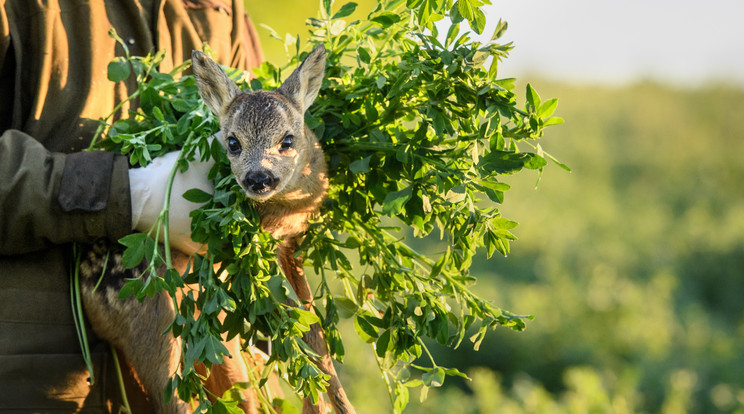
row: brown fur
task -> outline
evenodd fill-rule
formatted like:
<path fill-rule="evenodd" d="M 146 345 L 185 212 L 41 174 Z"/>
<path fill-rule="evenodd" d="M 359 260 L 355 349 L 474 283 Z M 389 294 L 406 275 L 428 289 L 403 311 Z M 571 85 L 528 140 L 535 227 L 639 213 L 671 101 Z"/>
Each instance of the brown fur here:
<path fill-rule="evenodd" d="M 308 219 L 317 212 L 328 188 L 325 159 L 317 138 L 304 123 L 304 113 L 317 96 L 325 71 L 325 50 L 322 46 L 315 49 L 277 90 L 242 93 L 217 64 L 200 52 L 195 51 L 192 56 L 193 68 L 200 94 L 212 111 L 220 117 L 222 132 L 222 143 L 226 147 L 234 175 L 248 196 L 256 200 L 263 228 L 282 241 L 277 253 L 282 270 L 302 303 L 296 305 L 312 310 L 313 297 L 302 267 L 303 259 L 294 257 L 297 242 L 306 229 Z M 163 293 L 140 302 L 133 298 L 118 300 L 118 294 L 126 278 L 136 277 L 138 271 L 123 269 L 120 255 L 111 255 L 102 284 L 94 293 L 93 288 L 106 261 L 107 244 L 101 242 L 91 248 L 81 264 L 83 299 L 87 315 L 96 333 L 119 349 L 159 413 L 185 413 L 191 411 L 189 405 L 174 396 L 164 405 L 163 390 L 169 378 L 179 369 L 181 348 L 179 339 L 165 333 L 175 315 L 173 300 Z M 315 362 L 322 371 L 330 376 L 328 391 L 330 402 L 337 414 L 355 413 L 339 381 L 321 329 L 317 324 L 303 338 L 321 358 Z M 221 366 L 214 365 L 205 385 L 213 394 L 220 395 L 235 382 L 249 382 L 248 369 L 241 355 L 240 343 L 237 338 L 226 344 L 232 356 Z M 248 414 L 257 412 L 255 390 L 246 392 L 241 407 Z M 320 413 L 323 409 L 306 398 L 303 404 L 303 413 Z M 176 268 L 185 269 L 189 258 L 175 254 Z M 239 143 L 240 151 L 230 151 L 229 138 Z M 288 137 L 292 145 L 286 149 Z M 254 179 L 256 175 L 269 178 Z"/>
<path fill-rule="evenodd" d="M 113 251 L 103 238 L 88 249 L 81 261 L 80 268 L 82 299 L 88 318 L 97 335 L 110 343 L 120 352 L 119 357 L 125 369 L 125 384 L 132 407 L 149 407 L 157 413 L 191 413 L 190 406 L 173 395 L 168 404 L 164 404 L 163 391 L 169 378 L 180 369 L 181 349 L 180 339 L 174 337 L 167 332 L 175 316 L 174 301 L 166 294 L 158 294 L 151 298 L 147 297 L 141 302 L 134 298 L 118 299 L 119 292 L 126 279 L 140 276 L 146 265 L 145 261 L 135 269 L 123 269 L 121 254 Z M 215 395 L 221 395 L 237 382 L 249 382 L 248 369 L 243 358 L 238 337 L 224 343 L 232 356 L 222 364 L 214 364 L 204 386 Z M 244 400 L 239 406 L 248 414 L 257 414 L 255 389 L 242 392 Z M 173 266 L 183 274 L 190 259 L 181 253 L 173 253 Z M 200 366 L 196 368 L 203 376 L 207 374 L 205 366 Z"/>
<path fill-rule="evenodd" d="M 171 335 L 163 335 L 175 317 L 172 301 L 167 294 L 159 294 L 140 302 L 132 297 L 122 300 L 118 298 L 119 291 L 124 283 L 124 279 L 141 275 L 141 269 L 128 270 L 121 267 L 121 254 L 113 254 L 107 262 L 108 244 L 102 239 L 88 251 L 81 261 L 80 269 L 82 297 L 87 316 L 96 333 L 117 348 L 135 372 L 138 381 L 146 392 L 159 413 L 187 413 L 191 411 L 186 403 L 176 398 L 171 398 L 168 404 L 164 404 L 163 390 L 169 378 L 178 368 L 180 357 L 180 341 Z M 93 291 L 100 277 L 102 283 Z"/>

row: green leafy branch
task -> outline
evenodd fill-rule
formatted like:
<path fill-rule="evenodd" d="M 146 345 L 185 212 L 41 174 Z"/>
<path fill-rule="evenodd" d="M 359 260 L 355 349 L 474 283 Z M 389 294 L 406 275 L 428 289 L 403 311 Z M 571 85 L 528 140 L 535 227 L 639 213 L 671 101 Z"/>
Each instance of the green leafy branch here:
<path fill-rule="evenodd" d="M 120 82 L 135 74 L 139 107 L 112 124 L 115 115 L 101 121 L 106 137 L 96 147 L 129 155 L 132 165 L 145 165 L 164 152 L 181 151 L 176 169 L 185 169 L 198 153 L 217 161 L 209 176 L 215 183 L 213 195 L 192 189 L 183 196 L 206 205 L 192 213 L 192 240 L 208 245 L 207 253 L 195 255 L 191 268 L 181 275 L 170 266 L 168 240 L 162 250 L 155 241 L 167 233 L 167 204 L 152 231 L 123 238 L 125 266 L 134 266 L 145 258 L 150 264 L 150 276 L 130 281 L 121 292 L 143 298 L 165 289 L 173 296 L 180 289 L 182 299 L 171 331 L 182 339 L 184 370 L 174 374 L 168 387 L 184 399 L 199 398 L 199 410 L 234 407 L 229 397 L 210 404 L 194 363 L 219 364 L 228 352 L 221 343 L 222 336 L 271 341 L 273 352 L 258 382 L 262 386 L 272 371 L 277 370 L 301 396 L 317 397 L 325 389 L 326 378 L 311 361 L 314 352 L 300 339 L 313 323 L 321 323 L 333 357 L 343 361 L 344 347 L 337 325 L 341 319 L 352 319 L 357 334 L 371 346 L 385 380 L 395 412 L 401 412 L 408 403 L 408 387 L 441 387 L 447 375 L 464 376 L 458 369 L 439 366 L 429 352 L 428 341 L 458 348 L 467 337 L 477 350 L 489 328 L 525 329 L 525 318 L 500 309 L 470 291 L 475 279 L 469 271 L 474 255 L 508 254 L 516 223 L 500 215 L 499 207 L 509 186 L 498 178 L 530 168 L 541 173 L 550 160 L 568 170 L 537 143 L 547 127 L 563 122 L 553 115 L 558 100 L 543 100 L 528 84 L 523 108 L 517 108 L 514 79 L 498 79 L 498 64 L 513 46 L 497 42 L 508 26 L 500 21 L 488 43 L 475 42 L 460 27 L 465 21 L 478 34 L 486 27 L 480 0 L 382 0 L 363 20 L 346 21 L 358 8 L 352 1 L 335 10 L 331 0 L 322 0 L 319 17 L 308 19 L 308 44 L 302 48 L 299 36 L 281 37 L 290 57 L 281 68 L 266 62 L 250 77 L 233 70 L 231 74 L 245 90 L 274 88 L 314 44 L 325 43 L 328 53 L 327 75 L 315 104 L 309 110 L 305 120 L 323 143 L 330 169 L 330 193 L 319 218 L 311 226 L 300 248 L 318 277 L 315 314 L 285 305 L 293 293 L 275 263 L 275 240 L 261 230 L 255 210 L 233 178 L 221 146 L 207 139 L 218 130 L 215 117 L 203 106 L 192 77 L 179 74 L 189 63 L 165 75 L 155 70 L 163 55 L 119 58 L 109 66 L 109 78 Z M 414 249 L 414 238 L 433 239 L 438 252 L 423 254 Z M 441 35 L 435 23 L 447 17 L 454 23 Z M 265 411 L 274 410 L 267 405 L 287 402 L 262 398 Z M 161 276 L 154 272 L 164 264 L 167 269 Z"/>

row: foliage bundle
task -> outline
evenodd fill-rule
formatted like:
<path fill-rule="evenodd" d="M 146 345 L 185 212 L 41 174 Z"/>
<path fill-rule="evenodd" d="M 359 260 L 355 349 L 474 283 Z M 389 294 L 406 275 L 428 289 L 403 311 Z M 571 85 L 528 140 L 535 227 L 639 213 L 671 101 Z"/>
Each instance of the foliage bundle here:
<path fill-rule="evenodd" d="M 210 404 L 193 368 L 194 362 L 219 363 L 227 353 L 220 336 L 269 340 L 273 349 L 264 371 L 255 375 L 260 386 L 277 370 L 300 395 L 316 398 L 325 385 L 324 374 L 309 360 L 313 353 L 301 338 L 313 323 L 321 323 L 332 355 L 341 362 L 345 352 L 337 324 L 340 319 L 352 319 L 358 335 L 371 346 L 388 387 L 394 412 L 402 412 L 408 401 L 408 387 L 439 387 L 448 375 L 465 376 L 456 369 L 439 366 L 428 351 L 425 338 L 456 348 L 466 337 L 478 348 L 488 328 L 502 326 L 523 330 L 525 317 L 505 312 L 477 296 L 469 289 L 474 280 L 467 270 L 481 247 L 489 257 L 496 251 L 507 255 L 516 223 L 501 216 L 495 203 L 503 202 L 508 185 L 497 180 L 500 175 L 515 173 L 525 168 L 542 171 L 550 158 L 534 140 L 542 136 L 544 127 L 563 121 L 551 116 L 558 102 L 554 99 L 544 102 L 528 84 L 524 109 L 517 108 L 513 79 L 497 79 L 498 63 L 512 47 L 496 43 L 507 26 L 500 21 L 490 41 L 481 45 L 459 30 L 465 20 L 479 34 L 485 27 L 481 0 L 382 0 L 363 20 L 345 21 L 357 9 L 353 2 L 334 10 L 331 0 L 321 0 L 320 17 L 308 19 L 309 44 L 301 48 L 299 36 L 284 43 L 293 56 L 283 68 L 265 62 L 251 78 L 234 70 L 230 74 L 246 90 L 276 87 L 314 45 L 324 42 L 328 52 L 327 75 L 318 98 L 306 115 L 306 121 L 320 139 L 330 164 L 330 193 L 317 221 L 312 224 L 300 248 L 318 277 L 314 314 L 285 304 L 294 294 L 274 261 L 275 240 L 261 230 L 256 212 L 232 176 L 221 145 L 207 139 L 219 130 L 216 119 L 200 101 L 193 77 L 180 75 L 186 64 L 167 74 L 156 71 L 164 52 L 145 57 L 125 56 L 109 64 L 109 79 L 117 82 L 136 76 L 138 107 L 130 116 L 112 123 L 102 119 L 105 138 L 94 146 L 128 155 L 133 165 L 143 166 L 159 155 L 177 149 L 181 154 L 177 168 L 183 170 L 194 157 L 217 160 L 209 176 L 215 183 L 213 195 L 192 189 L 183 196 L 205 205 L 192 213 L 192 239 L 209 245 L 206 254 L 195 254 L 192 268 L 182 275 L 171 267 L 167 237 L 168 200 L 153 231 L 124 237 L 124 265 L 132 267 L 147 258 L 152 275 L 128 282 L 121 295 L 141 298 L 165 290 L 174 297 L 177 289 L 184 293 L 171 331 L 182 339 L 184 367 L 169 383 L 183 399 L 198 397 L 199 410 L 236 411 L 231 392 Z M 422 255 L 410 247 L 400 229 L 410 228 L 417 238 L 437 234 L 445 247 L 435 256 Z M 268 413 L 288 403 L 261 392 L 260 399 Z M 441 35 L 435 23 L 447 17 L 454 23 Z M 164 254 L 154 241 L 164 235 Z M 165 264 L 168 269 L 161 278 L 154 271 Z"/>

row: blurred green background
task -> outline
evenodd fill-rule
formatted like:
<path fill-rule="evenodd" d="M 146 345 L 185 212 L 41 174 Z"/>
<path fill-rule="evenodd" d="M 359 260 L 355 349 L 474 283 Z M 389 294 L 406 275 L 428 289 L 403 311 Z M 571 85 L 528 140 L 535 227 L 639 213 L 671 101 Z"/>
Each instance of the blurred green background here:
<path fill-rule="evenodd" d="M 479 279 L 476 291 L 508 311 L 536 316 L 522 334 L 502 329 L 489 334 L 477 353 L 465 343 L 456 351 L 434 348 L 442 365 L 464 369 L 474 381 L 459 382 L 448 378 L 443 388 L 433 389 L 422 403 L 413 392 L 408 413 L 679 413 L 744 412 L 744 122 L 744 88 L 733 84 L 702 82 L 691 88 L 639 81 L 611 85 L 549 81 L 537 76 L 525 76 L 544 98 L 559 97 L 558 115 L 566 119 L 566 124 L 549 129 L 543 147 L 574 170 L 570 173 L 549 165 L 536 188 L 537 174 L 527 172 L 506 179 L 512 186 L 501 209 L 505 216 L 520 222 L 510 256 L 477 261 L 471 272 Z M 370 351 L 349 328 L 344 335 L 348 355 L 341 369 L 345 386 L 360 413 L 390 413 L 390 403 Z M 305 18 L 316 15 L 317 2 L 276 0 L 270 4 L 246 5 L 255 23 L 266 23 L 282 36 L 288 32 L 306 39 Z M 268 30 L 258 27 L 267 59 L 281 65 L 287 59 L 282 43 L 270 38 Z M 360 10 L 375 2 L 363 1 Z"/>

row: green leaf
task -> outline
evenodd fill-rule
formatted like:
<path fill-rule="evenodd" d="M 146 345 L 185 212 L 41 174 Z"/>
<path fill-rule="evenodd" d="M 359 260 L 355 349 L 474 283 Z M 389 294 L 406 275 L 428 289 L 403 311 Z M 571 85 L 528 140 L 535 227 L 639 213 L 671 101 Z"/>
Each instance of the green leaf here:
<path fill-rule="evenodd" d="M 541 99 L 536 90 L 528 83 L 526 87 L 526 96 L 528 107 L 534 108 L 538 108 L 541 104 Z"/>
<path fill-rule="evenodd" d="M 419 400 L 422 404 L 425 401 L 428 395 L 428 390 L 429 392 L 430 387 L 426 386 L 422 386 L 420 390 Z"/>
<path fill-rule="evenodd" d="M 459 8 L 459 4 L 456 2 L 450 10 L 449 13 L 449 17 L 453 24 L 458 24 L 464 20 L 465 20 L 463 16 L 460 13 Z"/>
<path fill-rule="evenodd" d="M 337 19 L 345 17 L 351 15 L 355 10 L 357 6 L 357 3 L 351 2 L 344 4 L 338 12 L 332 16 L 332 19 Z"/>
<path fill-rule="evenodd" d="M 423 382 L 426 386 L 433 387 L 440 387 L 443 383 L 445 379 L 445 370 L 440 367 L 435 367 L 430 369 L 422 375 Z"/>
<path fill-rule="evenodd" d="M 378 336 L 377 331 L 372 324 L 367 321 L 365 317 L 361 315 L 357 315 L 354 320 L 355 329 L 360 338 L 364 341 L 368 343 L 373 343 Z"/>
<path fill-rule="evenodd" d="M 494 227 L 507 230 L 512 229 L 518 226 L 518 223 L 514 221 L 501 217 L 495 217 L 489 221 L 489 225 L 490 224 Z"/>
<path fill-rule="evenodd" d="M 400 382 L 396 384 L 396 392 L 395 390 L 396 397 L 394 403 L 394 413 L 398 414 L 403 412 L 407 405 L 409 401 L 409 395 L 408 388 Z"/>
<path fill-rule="evenodd" d="M 357 48 L 357 53 L 360 59 L 363 63 L 370 64 L 371 62 L 371 57 L 369 53 L 366 48 L 362 47 L 358 47 L 360 48 Z"/>
<path fill-rule="evenodd" d="M 300 414 L 297 408 L 293 406 L 290 402 L 284 399 L 276 397 L 272 401 L 272 405 L 277 413 L 286 414 Z"/>
<path fill-rule="evenodd" d="M 407 187 L 402 190 L 388 193 L 385 198 L 383 204 L 382 212 L 387 215 L 396 215 L 402 212 L 403 208 L 407 202 L 411 199 L 412 193 L 411 187 Z"/>
<path fill-rule="evenodd" d="M 126 58 L 122 57 L 117 57 L 112 61 L 108 64 L 107 71 L 107 76 L 110 81 L 115 82 L 119 82 L 124 80 L 128 78 L 131 72 L 129 62 Z"/>
<path fill-rule="evenodd" d="M 469 379 L 469 377 L 465 374 L 459 371 L 458 369 L 454 368 L 448 368 L 444 370 L 446 375 L 460 377 L 465 379 Z"/>
<path fill-rule="evenodd" d="M 228 401 L 221 398 L 218 398 L 212 407 L 212 413 L 217 414 L 244 414 L 244 412 L 238 405 L 240 401 Z"/>
<path fill-rule="evenodd" d="M 241 401 L 243 397 L 242 396 L 242 391 L 246 390 L 251 388 L 251 384 L 248 382 L 236 382 L 232 384 L 231 388 L 222 393 L 222 399 L 228 401 Z"/>
<path fill-rule="evenodd" d="M 452 24 L 448 30 L 448 32 L 445 41 L 445 46 L 448 47 L 455 39 L 458 36 L 459 32 L 459 24 Z"/>
<path fill-rule="evenodd" d="M 164 116 L 161 110 L 158 106 L 154 106 L 152 109 L 152 113 L 155 118 L 159 121 L 163 122 L 165 120 L 164 117 Z"/>
<path fill-rule="evenodd" d="M 476 8 L 474 10 L 474 15 L 472 20 L 469 20 L 470 25 L 477 34 L 482 34 L 485 27 L 486 21 L 486 16 L 480 9 Z"/>
<path fill-rule="evenodd" d="M 454 187 L 447 192 L 444 196 L 445 200 L 450 203 L 458 203 L 463 201 L 467 196 L 466 186 L 463 183 Z"/>
<path fill-rule="evenodd" d="M 561 168 L 567 171 L 567 172 L 571 172 L 572 171 L 570 167 L 567 165 L 562 163 L 554 157 L 551 155 L 547 153 L 544 153 L 545 157 L 546 156 L 557 165 Z"/>
<path fill-rule="evenodd" d="M 509 184 L 501 182 L 497 182 L 493 181 L 484 180 L 479 182 L 480 185 L 486 188 L 496 191 L 501 191 L 501 192 L 509 190 L 511 188 Z"/>
<path fill-rule="evenodd" d="M 486 325 L 482 325 L 478 332 L 469 338 L 471 342 L 473 342 L 474 346 L 474 350 L 479 350 L 479 348 L 485 336 L 488 326 Z"/>
<path fill-rule="evenodd" d="M 445 264 L 449 263 L 451 252 L 449 246 L 446 251 L 435 263 L 431 268 L 431 272 L 429 276 L 432 279 L 436 278 L 441 272 Z"/>
<path fill-rule="evenodd" d="M 185 361 L 189 366 L 194 364 L 198 360 L 199 360 L 206 346 L 209 337 L 203 336 L 194 344 L 186 344 Z"/>
<path fill-rule="evenodd" d="M 558 99 L 552 98 L 540 105 L 540 106 L 537 110 L 537 114 L 542 118 L 547 118 L 551 116 L 554 112 L 557 106 Z"/>
<path fill-rule="evenodd" d="M 291 295 L 294 301 L 298 301 L 293 290 L 289 289 L 285 284 L 286 280 L 284 277 L 279 276 L 275 276 L 270 278 L 267 284 L 271 293 L 272 297 L 276 300 L 283 302 L 287 300 L 288 296 L 288 291 L 292 293 Z"/>
<path fill-rule="evenodd" d="M 508 28 L 508 23 L 505 21 L 499 20 L 498 24 L 497 25 L 491 38 L 491 41 L 497 40 L 498 38 L 502 37 Z"/>
<path fill-rule="evenodd" d="M 183 195 L 183 198 L 191 202 L 201 204 L 208 202 L 213 199 L 213 195 L 206 192 L 202 190 L 197 188 L 187 190 Z"/>
<path fill-rule="evenodd" d="M 141 279 L 129 279 L 125 285 L 120 289 L 118 296 L 119 299 L 125 299 L 130 297 L 139 293 L 143 287 L 143 283 Z"/>
<path fill-rule="evenodd" d="M 544 128 L 545 127 L 553 125 L 557 125 L 562 124 L 564 123 L 564 119 L 560 117 L 549 117 L 543 124 Z"/>
<path fill-rule="evenodd" d="M 490 153 L 480 158 L 479 166 L 487 171 L 504 174 L 508 174 L 516 172 L 523 168 L 538 169 L 546 165 L 545 159 L 534 153 L 518 153 L 507 151 L 501 151 L 495 150 Z"/>
<path fill-rule="evenodd" d="M 379 75 L 376 79 L 376 81 L 375 82 L 378 89 L 382 89 L 386 83 L 387 82 L 387 78 L 385 76 L 381 75 Z"/>
<path fill-rule="evenodd" d="M 144 233 L 134 233 L 124 237 L 119 240 L 119 243 L 126 246 L 122 256 L 122 265 L 127 269 L 131 269 L 139 265 L 142 261 L 144 259 L 147 245 L 146 240 L 149 237 Z"/>
<path fill-rule="evenodd" d="M 371 155 L 364 158 L 353 162 L 349 165 L 349 169 L 353 174 L 366 173 L 370 171 L 369 162 L 370 164 Z"/>
<path fill-rule="evenodd" d="M 376 343 L 376 352 L 378 357 L 383 358 L 389 347 L 391 340 L 391 331 L 388 329 L 383 332 L 379 337 Z"/>
<path fill-rule="evenodd" d="M 539 169 L 543 168 L 547 164 L 546 160 L 542 157 L 536 154 L 532 154 L 530 153 L 524 165 L 525 168 L 532 169 Z"/>
<path fill-rule="evenodd" d="M 171 290 L 175 290 L 175 288 L 184 286 L 181 276 L 177 270 L 170 268 L 172 269 L 167 269 L 163 276 L 165 283 L 167 283 Z"/>
<path fill-rule="evenodd" d="M 348 298 L 343 296 L 333 298 L 335 303 L 338 311 L 339 316 L 344 319 L 348 319 L 356 313 L 359 308 L 355 302 Z"/>
<path fill-rule="evenodd" d="M 392 25 L 400 21 L 401 17 L 397 14 L 390 12 L 384 12 L 377 15 L 370 20 L 373 22 L 379 24 L 384 28 L 387 28 Z"/>
<path fill-rule="evenodd" d="M 331 10 L 332 0 L 322 0 L 322 5 L 321 12 L 323 12 L 325 18 L 331 15 Z"/>
<path fill-rule="evenodd" d="M 464 19 L 470 21 L 474 19 L 474 12 L 473 7 L 470 2 L 470 0 L 458 0 L 455 4 L 457 5 L 459 13 Z"/>
<path fill-rule="evenodd" d="M 222 364 L 224 361 L 223 355 L 228 355 L 229 357 L 229 352 L 223 343 L 220 337 L 208 336 L 205 347 L 204 352 L 205 359 L 212 363 L 217 364 Z"/>
<path fill-rule="evenodd" d="M 178 381 L 180 377 L 176 376 L 168 379 L 168 381 L 164 390 L 164 403 L 167 404 L 170 400 L 175 392 L 179 381 Z"/>
<path fill-rule="evenodd" d="M 298 313 L 298 322 L 303 325 L 309 327 L 313 324 L 321 322 L 319 318 L 315 313 L 303 309 L 297 308 L 296 310 Z"/>
<path fill-rule="evenodd" d="M 194 100 L 176 99 L 172 101 L 171 100 L 171 104 L 174 109 L 179 112 L 185 113 L 185 114 L 196 110 L 198 106 L 198 102 Z M 183 122 L 190 122 L 192 118 L 188 116 L 184 115 L 179 121 L 184 120 Z M 180 132 L 180 126 L 179 129 Z"/>
<path fill-rule="evenodd" d="M 516 78 L 503 78 L 505 79 L 500 79 L 493 82 L 493 84 L 504 89 L 508 91 L 512 91 L 516 88 L 515 87 Z"/>

